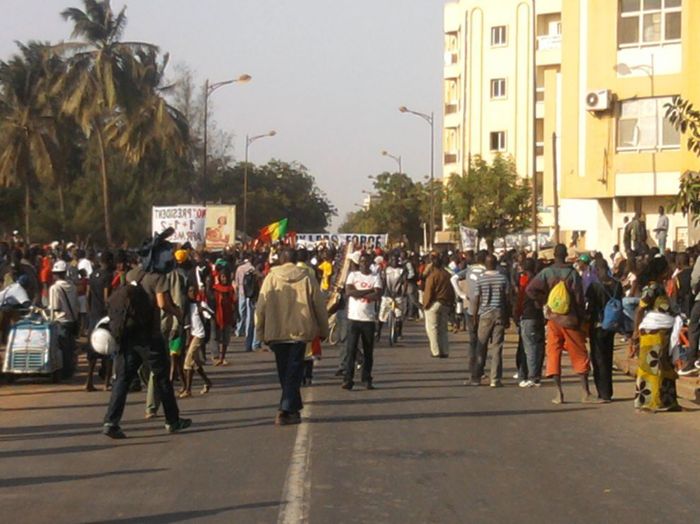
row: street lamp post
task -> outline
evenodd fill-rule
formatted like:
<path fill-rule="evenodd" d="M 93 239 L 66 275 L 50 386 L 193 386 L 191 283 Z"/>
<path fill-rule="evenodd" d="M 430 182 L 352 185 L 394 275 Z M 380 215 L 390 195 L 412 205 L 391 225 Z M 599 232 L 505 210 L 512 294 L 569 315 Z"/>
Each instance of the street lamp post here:
<path fill-rule="evenodd" d="M 214 83 L 210 83 L 209 79 L 205 79 L 204 90 L 204 96 L 203 135 L 203 158 L 202 185 L 205 179 L 206 181 L 207 167 L 208 130 L 208 100 L 212 93 L 221 87 L 238 82 L 239 83 L 248 83 L 253 78 L 248 74 L 241 74 L 238 78 Z"/>
<path fill-rule="evenodd" d="M 245 151 L 244 172 L 243 205 L 243 227 L 242 229 L 243 233 L 247 235 L 247 218 L 248 196 L 248 170 L 249 148 L 251 144 L 257 140 L 268 137 L 272 137 L 276 135 L 276 130 L 272 130 L 267 133 L 251 137 L 246 135 Z"/>
<path fill-rule="evenodd" d="M 381 154 L 390 158 L 397 162 L 399 171 L 399 174 L 403 174 L 402 167 L 402 158 L 400 155 L 396 156 L 385 150 L 384 149 L 381 153 Z"/>
<path fill-rule="evenodd" d="M 429 124 L 431 133 L 430 146 L 430 218 L 428 226 L 429 241 L 429 245 L 432 250 L 434 235 L 435 212 L 434 191 L 434 114 L 432 111 L 430 114 L 422 113 L 411 110 L 404 106 L 402 106 L 398 109 L 402 113 L 408 113 L 420 117 Z"/>

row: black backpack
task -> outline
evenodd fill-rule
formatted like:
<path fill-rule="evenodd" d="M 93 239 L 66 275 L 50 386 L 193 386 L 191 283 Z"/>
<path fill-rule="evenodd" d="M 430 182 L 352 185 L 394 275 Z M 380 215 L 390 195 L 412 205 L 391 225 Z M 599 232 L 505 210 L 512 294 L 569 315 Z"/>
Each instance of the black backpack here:
<path fill-rule="evenodd" d="M 153 317 L 153 307 L 149 296 L 141 284 L 140 280 L 121 286 L 109 297 L 107 304 L 107 313 L 109 317 L 109 330 L 116 341 L 120 346 L 126 335 L 133 342 L 145 343 L 150 335 Z"/>
<path fill-rule="evenodd" d="M 256 300 L 258 297 L 260 289 L 259 281 L 257 276 L 255 270 L 251 269 L 247 272 L 246 272 L 243 278 L 243 292 L 245 297 L 252 300 Z"/>

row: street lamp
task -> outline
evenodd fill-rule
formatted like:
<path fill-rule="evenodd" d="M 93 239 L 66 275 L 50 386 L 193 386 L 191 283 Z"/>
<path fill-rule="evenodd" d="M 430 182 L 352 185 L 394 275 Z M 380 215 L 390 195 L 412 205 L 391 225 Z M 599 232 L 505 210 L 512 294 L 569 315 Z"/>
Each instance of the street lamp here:
<path fill-rule="evenodd" d="M 396 156 L 392 154 L 385 150 L 384 149 L 381 153 L 382 155 L 390 158 L 397 162 L 398 166 L 399 174 L 403 174 L 402 167 L 402 158 L 400 155 Z"/>
<path fill-rule="evenodd" d="M 221 87 L 238 82 L 239 83 L 248 83 L 253 78 L 248 74 L 242 74 L 237 78 L 210 84 L 209 78 L 205 80 L 204 89 L 204 114 L 203 118 L 204 122 L 203 139 L 203 161 L 202 184 L 206 178 L 207 168 L 208 127 L 208 100 L 212 93 Z"/>
<path fill-rule="evenodd" d="M 247 218 L 248 196 L 248 166 L 249 148 L 251 144 L 257 140 L 268 137 L 272 137 L 276 135 L 276 130 L 272 130 L 267 133 L 250 137 L 251 136 L 246 135 L 244 168 L 243 211 L 243 226 L 242 230 L 244 234 L 247 234 Z"/>
<path fill-rule="evenodd" d="M 419 117 L 428 123 L 430 127 L 431 136 L 430 141 L 430 221 L 428 225 L 429 243 L 431 249 L 432 249 L 434 234 L 435 213 L 434 190 L 434 113 L 432 112 L 429 114 L 417 112 L 409 109 L 405 106 L 401 106 L 398 110 L 402 113 L 407 113 Z"/>

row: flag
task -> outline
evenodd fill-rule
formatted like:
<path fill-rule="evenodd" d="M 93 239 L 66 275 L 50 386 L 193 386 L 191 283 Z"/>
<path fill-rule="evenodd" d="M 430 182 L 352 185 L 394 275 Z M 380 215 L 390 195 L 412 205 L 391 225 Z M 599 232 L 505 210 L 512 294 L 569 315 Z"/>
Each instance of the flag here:
<path fill-rule="evenodd" d="M 260 230 L 259 240 L 263 241 L 274 242 L 284 238 L 286 236 L 288 219 L 286 218 L 281 220 L 273 223 L 266 226 Z"/>

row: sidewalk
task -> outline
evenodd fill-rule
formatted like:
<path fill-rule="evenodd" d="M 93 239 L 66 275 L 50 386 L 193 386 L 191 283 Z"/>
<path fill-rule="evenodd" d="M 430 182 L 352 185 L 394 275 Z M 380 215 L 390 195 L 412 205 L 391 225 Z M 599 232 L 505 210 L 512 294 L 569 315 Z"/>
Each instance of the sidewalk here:
<path fill-rule="evenodd" d="M 679 377 L 676 383 L 678 397 L 693 402 L 700 403 L 700 377 L 696 376 Z M 636 357 L 628 357 L 627 346 L 617 345 L 613 355 L 613 362 L 615 367 L 624 373 L 631 376 L 635 376 L 637 371 L 638 363 Z"/>

